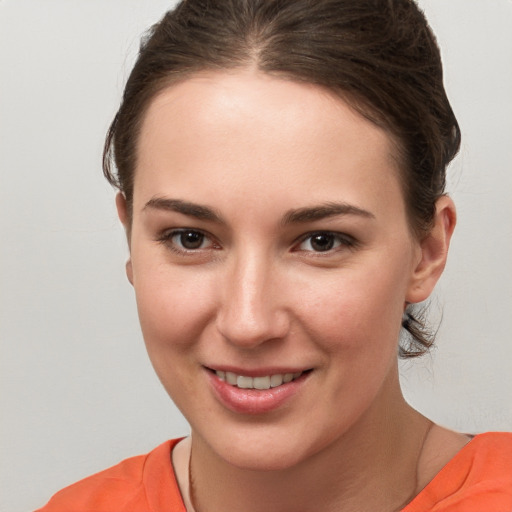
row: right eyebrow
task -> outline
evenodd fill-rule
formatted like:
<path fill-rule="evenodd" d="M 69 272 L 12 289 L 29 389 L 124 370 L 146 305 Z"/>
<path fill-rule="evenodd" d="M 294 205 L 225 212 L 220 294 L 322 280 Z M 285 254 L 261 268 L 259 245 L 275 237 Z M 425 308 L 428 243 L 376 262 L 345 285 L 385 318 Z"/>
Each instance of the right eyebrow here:
<path fill-rule="evenodd" d="M 197 219 L 210 221 L 225 224 L 225 222 L 222 218 L 221 215 L 211 208 L 203 205 L 177 199 L 158 197 L 153 197 L 143 206 L 143 211 L 147 209 L 152 209 L 170 211 L 197 218 Z"/>
<path fill-rule="evenodd" d="M 326 218 L 343 215 L 353 215 L 365 218 L 375 219 L 375 215 L 371 212 L 350 204 L 342 202 L 328 202 L 316 206 L 294 209 L 287 212 L 283 217 L 282 224 L 303 223 L 318 221 Z"/>

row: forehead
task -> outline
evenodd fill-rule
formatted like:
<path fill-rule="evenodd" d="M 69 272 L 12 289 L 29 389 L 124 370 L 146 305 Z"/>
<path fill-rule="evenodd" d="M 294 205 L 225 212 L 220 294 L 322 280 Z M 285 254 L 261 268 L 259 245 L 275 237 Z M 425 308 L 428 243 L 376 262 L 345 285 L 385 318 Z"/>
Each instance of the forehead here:
<path fill-rule="evenodd" d="M 165 89 L 153 99 L 144 118 L 139 139 L 134 198 L 166 193 L 171 186 L 195 187 L 194 193 L 207 199 L 213 194 L 231 189 L 253 194 L 266 190 L 268 198 L 285 194 L 289 197 L 306 192 L 322 201 L 330 198 L 321 197 L 335 185 L 342 187 L 345 180 L 347 194 L 359 187 L 376 195 L 385 183 L 397 186 L 398 172 L 393 153 L 394 145 L 391 137 L 383 130 L 364 118 L 339 97 L 324 88 L 277 78 L 248 70 L 243 72 L 200 74 Z"/>

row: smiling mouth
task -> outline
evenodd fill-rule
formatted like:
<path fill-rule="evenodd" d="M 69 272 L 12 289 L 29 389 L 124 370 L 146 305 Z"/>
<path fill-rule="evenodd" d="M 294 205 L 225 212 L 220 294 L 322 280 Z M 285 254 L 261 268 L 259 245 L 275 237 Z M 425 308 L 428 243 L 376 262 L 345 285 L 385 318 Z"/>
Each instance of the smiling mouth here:
<path fill-rule="evenodd" d="M 311 370 L 302 371 L 293 373 L 276 374 L 264 376 L 253 377 L 241 375 L 238 375 L 232 372 L 226 372 L 218 370 L 214 370 L 216 376 L 222 381 L 234 387 L 242 389 L 269 390 L 267 389 L 278 387 L 297 379 Z"/>

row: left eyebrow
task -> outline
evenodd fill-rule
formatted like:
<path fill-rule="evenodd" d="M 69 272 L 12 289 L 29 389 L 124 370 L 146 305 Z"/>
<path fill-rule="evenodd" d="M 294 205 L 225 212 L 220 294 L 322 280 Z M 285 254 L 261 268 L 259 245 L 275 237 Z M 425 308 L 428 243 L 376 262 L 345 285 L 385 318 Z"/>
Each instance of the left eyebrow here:
<path fill-rule="evenodd" d="M 346 203 L 330 202 L 311 207 L 307 207 L 290 210 L 283 216 L 282 223 L 284 225 L 295 223 L 303 223 L 321 220 L 326 218 L 343 215 L 353 215 L 371 219 L 375 219 L 375 215 L 368 211 Z"/>
<path fill-rule="evenodd" d="M 202 220 L 210 221 L 220 223 L 225 223 L 220 214 L 210 207 L 178 199 L 159 197 L 155 197 L 151 199 L 144 205 L 143 210 L 152 209 L 177 212 L 182 214 Z"/>

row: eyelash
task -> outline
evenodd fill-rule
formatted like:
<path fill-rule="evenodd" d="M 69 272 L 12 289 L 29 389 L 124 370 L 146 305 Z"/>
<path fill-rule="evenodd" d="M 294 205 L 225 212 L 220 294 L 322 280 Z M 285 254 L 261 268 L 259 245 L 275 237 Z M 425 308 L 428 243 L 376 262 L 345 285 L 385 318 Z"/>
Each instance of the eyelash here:
<path fill-rule="evenodd" d="M 220 249 L 220 245 L 215 242 L 212 236 L 198 229 L 186 228 L 180 228 L 162 233 L 156 240 L 163 244 L 175 253 L 182 255 L 194 255 L 201 251 L 211 249 Z M 306 234 L 299 238 L 294 245 L 293 252 L 300 252 L 309 253 L 320 256 L 324 255 L 330 255 L 344 248 L 353 249 L 357 247 L 358 243 L 354 238 L 348 235 L 340 233 L 328 231 L 314 231 Z M 175 237 L 181 237 L 186 234 L 192 234 L 201 237 L 200 241 L 200 245 L 209 240 L 211 244 L 207 247 L 203 247 L 191 248 L 181 247 L 174 241 Z M 308 241 L 311 248 L 314 237 L 331 237 L 329 241 L 333 246 L 329 247 L 325 250 L 319 250 L 301 249 L 302 244 Z"/>
<path fill-rule="evenodd" d="M 336 232 L 319 230 L 321 231 L 310 232 L 300 238 L 295 246 L 296 247 L 295 251 L 301 251 L 314 254 L 319 256 L 324 255 L 330 255 L 344 248 L 353 249 L 357 247 L 358 243 L 354 238 L 346 234 Z M 335 247 L 331 247 L 324 251 L 318 251 L 301 249 L 300 246 L 309 240 L 309 244 L 311 247 L 314 237 L 332 237 L 331 241 L 335 244 Z"/>
<path fill-rule="evenodd" d="M 221 247 L 214 242 L 212 236 L 198 229 L 186 228 L 181 228 L 163 232 L 157 239 L 157 243 L 158 241 L 174 252 L 181 255 L 194 255 L 203 250 L 212 248 L 217 249 Z M 206 240 L 210 240 L 211 247 L 190 249 L 178 246 L 173 240 L 176 237 L 185 235 L 186 234 L 190 234 L 199 235 L 201 237 L 201 245 Z"/>

